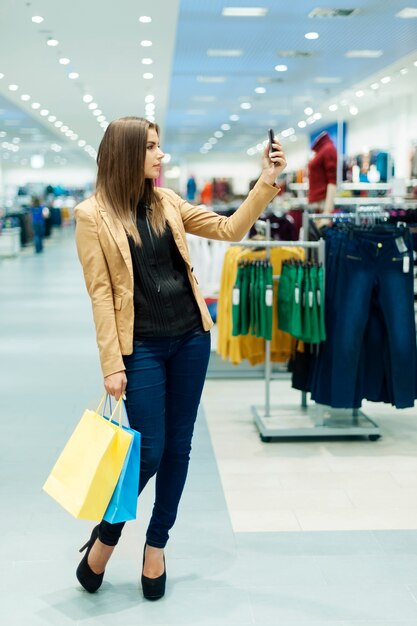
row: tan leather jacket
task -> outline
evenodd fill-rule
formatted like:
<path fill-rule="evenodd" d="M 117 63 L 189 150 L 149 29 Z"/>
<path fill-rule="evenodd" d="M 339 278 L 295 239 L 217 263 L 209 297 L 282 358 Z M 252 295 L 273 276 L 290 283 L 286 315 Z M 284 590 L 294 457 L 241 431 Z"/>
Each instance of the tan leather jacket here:
<path fill-rule="evenodd" d="M 87 289 L 91 299 L 102 371 L 104 376 L 126 369 L 121 355 L 130 355 L 133 350 L 134 305 L 133 296 L 133 268 L 127 236 L 121 223 L 93 195 L 75 208 L 77 250 L 83 269 Z M 192 270 L 186 239 L 186 232 L 212 239 L 230 241 L 240 241 L 280 189 L 259 180 L 238 210 L 230 217 L 219 216 L 213 211 L 191 205 L 169 189 L 161 188 L 157 190 L 161 198 L 164 211 L 178 249 L 186 265 L 191 287 L 201 312 L 202 324 L 206 331 L 214 325 Z"/>

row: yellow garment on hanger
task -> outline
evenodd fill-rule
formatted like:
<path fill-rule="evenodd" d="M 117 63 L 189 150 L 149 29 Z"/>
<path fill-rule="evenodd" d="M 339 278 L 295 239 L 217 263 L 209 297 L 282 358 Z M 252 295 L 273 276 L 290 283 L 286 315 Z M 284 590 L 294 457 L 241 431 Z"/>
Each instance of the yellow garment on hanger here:
<path fill-rule="evenodd" d="M 237 273 L 239 261 L 265 260 L 266 256 L 265 249 L 255 250 L 239 246 L 232 246 L 226 252 L 223 265 L 217 315 L 218 335 L 217 351 L 224 359 L 228 359 L 234 364 L 239 364 L 243 359 L 247 359 L 252 365 L 263 363 L 265 359 L 265 339 L 250 334 L 243 336 L 232 336 L 232 293 Z M 274 281 L 273 333 L 271 343 L 271 360 L 275 362 L 286 362 L 290 357 L 295 345 L 295 341 L 289 334 L 279 330 L 276 304 L 278 284 Z M 273 275 L 280 275 L 282 262 L 287 259 L 294 258 L 303 260 L 305 256 L 304 248 L 283 247 L 271 248 L 270 261 L 273 267 Z"/>

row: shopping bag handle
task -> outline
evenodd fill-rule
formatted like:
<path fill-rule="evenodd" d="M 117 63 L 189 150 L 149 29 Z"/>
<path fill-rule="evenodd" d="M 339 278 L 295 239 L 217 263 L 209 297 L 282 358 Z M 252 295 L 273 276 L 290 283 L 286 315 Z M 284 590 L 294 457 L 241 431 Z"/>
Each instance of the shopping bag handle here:
<path fill-rule="evenodd" d="M 96 412 L 97 414 L 104 401 L 103 412 L 103 417 L 112 421 L 116 412 L 119 408 L 119 416 L 118 423 L 120 428 L 122 425 L 123 415 L 122 413 L 124 408 L 124 412 L 126 419 L 127 424 L 130 428 L 130 424 L 127 412 L 123 397 L 121 396 L 119 400 L 116 404 L 114 410 L 112 408 L 112 397 L 109 393 L 105 393 L 100 403 Z M 107 405 L 107 401 L 109 401 L 109 409 L 111 414 L 108 419 L 104 414 L 106 410 Z"/>

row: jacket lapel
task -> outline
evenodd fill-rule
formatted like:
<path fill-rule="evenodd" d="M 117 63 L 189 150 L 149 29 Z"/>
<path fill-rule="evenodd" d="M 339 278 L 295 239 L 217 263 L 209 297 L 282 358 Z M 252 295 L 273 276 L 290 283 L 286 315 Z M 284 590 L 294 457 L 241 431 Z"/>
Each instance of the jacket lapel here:
<path fill-rule="evenodd" d="M 129 271 L 129 273 L 133 282 L 133 268 L 129 245 L 126 234 L 122 225 L 119 220 L 112 218 L 103 206 L 98 205 L 99 212 L 109 231 L 116 243 L 120 251 Z"/>
<path fill-rule="evenodd" d="M 178 249 L 186 264 L 191 267 L 191 265 L 188 250 L 186 244 L 185 233 L 183 228 L 181 232 L 178 222 L 178 215 L 173 209 L 171 205 L 162 198 L 162 202 L 166 219 L 169 226 Z"/>

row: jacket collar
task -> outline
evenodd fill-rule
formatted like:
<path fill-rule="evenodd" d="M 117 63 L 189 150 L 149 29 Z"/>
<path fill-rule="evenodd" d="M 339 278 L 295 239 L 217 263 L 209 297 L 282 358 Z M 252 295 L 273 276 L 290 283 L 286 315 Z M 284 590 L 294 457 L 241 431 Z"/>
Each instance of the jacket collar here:
<path fill-rule="evenodd" d="M 113 218 L 111 214 L 107 210 L 105 205 L 98 200 L 97 196 L 93 196 L 93 200 L 103 220 L 106 224 L 109 231 L 118 247 L 127 266 L 133 281 L 133 268 L 131 255 L 127 236 L 122 224 L 117 218 Z M 178 224 L 176 214 L 172 209 L 171 205 L 166 199 L 163 194 L 160 194 L 165 216 L 174 238 L 177 247 L 187 266 L 190 266 L 190 261 L 187 249 L 184 243 L 184 238 L 181 233 Z"/>

